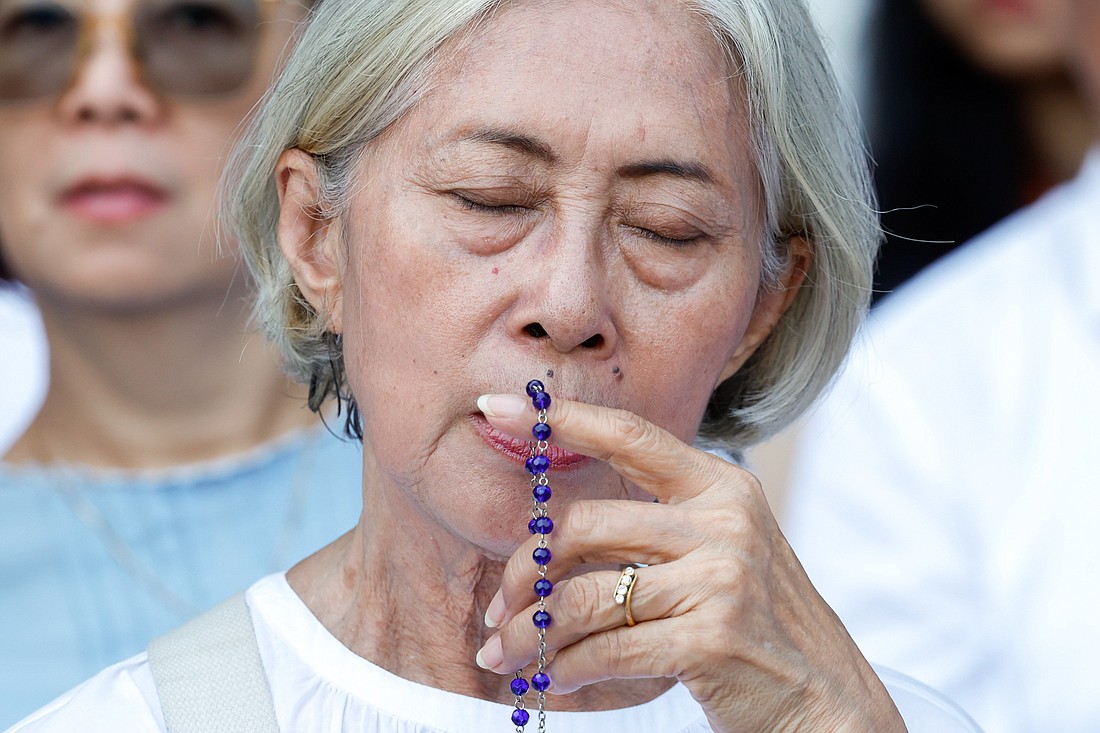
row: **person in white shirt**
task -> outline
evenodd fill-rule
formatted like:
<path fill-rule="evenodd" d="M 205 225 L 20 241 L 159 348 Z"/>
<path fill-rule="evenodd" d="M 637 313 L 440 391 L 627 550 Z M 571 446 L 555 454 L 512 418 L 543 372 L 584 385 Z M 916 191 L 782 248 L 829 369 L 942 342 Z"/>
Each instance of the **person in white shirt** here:
<path fill-rule="evenodd" d="M 926 680 L 962 703 L 989 733 L 1091 733 L 1100 729 L 1100 695 L 1096 694 L 1100 633 L 1095 614 L 1100 601 L 1100 484 L 1094 465 L 1100 399 L 1100 143 L 1093 148 L 1076 178 L 997 226 L 890 298 L 873 316 L 842 378 L 804 427 L 784 527 L 816 587 L 837 610 L 865 654 Z M 1100 2 L 1075 0 L 1071 37 L 1080 78 L 1091 96 L 1100 129 Z"/>
<path fill-rule="evenodd" d="M 40 407 L 45 394 L 48 380 L 48 349 L 39 313 L 29 292 L 14 283 L 0 284 L 0 456 L 4 453 L 25 430 Z"/>
<path fill-rule="evenodd" d="M 877 230 L 861 146 L 801 0 L 727 0 L 689 6 L 657 0 L 520 1 L 324 0 L 239 149 L 228 199 L 237 236 L 261 287 L 259 313 L 312 397 L 341 396 L 350 430 L 363 438 L 363 512 L 354 530 L 285 573 L 260 581 L 243 597 L 150 646 L 150 653 L 109 669 L 18 727 L 20 733 L 65 729 L 162 730 L 211 708 L 254 711 L 266 730 L 451 731 L 535 728 L 579 733 L 622 729 L 693 733 L 754 730 L 849 731 L 974 731 L 966 718 L 914 684 L 887 688 L 810 585 L 773 519 L 757 480 L 739 467 L 691 446 L 700 437 L 738 451 L 794 419 L 831 378 L 867 305 Z M 220 685 L 223 631 L 247 644 L 250 672 Z"/>

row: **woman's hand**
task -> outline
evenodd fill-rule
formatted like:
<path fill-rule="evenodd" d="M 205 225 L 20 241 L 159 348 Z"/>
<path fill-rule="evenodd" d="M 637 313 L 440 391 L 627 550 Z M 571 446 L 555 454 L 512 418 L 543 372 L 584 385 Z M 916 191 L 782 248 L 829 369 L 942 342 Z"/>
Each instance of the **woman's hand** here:
<path fill-rule="evenodd" d="M 601 500 L 576 501 L 555 515 L 548 577 L 556 583 L 549 607 L 555 621 L 546 633 L 547 650 L 554 655 L 549 672 L 557 695 L 609 678 L 676 677 L 704 708 L 714 731 L 905 731 L 904 725 L 885 690 L 837 618 L 814 589 L 775 522 L 756 478 L 745 470 L 685 444 L 666 431 L 629 412 L 557 399 L 548 411 L 555 445 L 608 462 L 626 480 L 656 497 L 660 503 Z M 529 665 L 537 655 L 531 618 L 537 600 L 532 587 L 539 574 L 530 556 L 539 539 L 533 536 L 507 563 L 500 592 L 490 606 L 486 621 L 500 630 L 488 641 L 478 659 L 504 675 Z M 521 403 L 508 398 L 488 400 L 486 417 L 496 428 L 520 438 L 528 434 L 536 414 L 527 400 L 522 415 L 515 412 Z M 636 626 L 627 627 L 624 607 L 613 602 L 619 570 L 599 570 L 568 577 L 579 565 L 642 563 L 630 602 Z"/>

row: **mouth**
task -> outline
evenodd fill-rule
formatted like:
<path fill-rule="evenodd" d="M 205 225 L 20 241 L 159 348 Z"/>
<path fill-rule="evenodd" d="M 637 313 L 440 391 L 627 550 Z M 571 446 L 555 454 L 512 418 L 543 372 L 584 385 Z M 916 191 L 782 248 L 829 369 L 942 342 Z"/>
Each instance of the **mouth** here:
<path fill-rule="evenodd" d="M 492 448 L 518 464 L 523 464 L 531 454 L 530 442 L 514 438 L 492 427 L 480 412 L 469 416 L 476 433 Z M 551 443 L 545 453 L 550 462 L 551 470 L 568 470 L 588 461 L 589 457 L 563 449 Z"/>
<path fill-rule="evenodd" d="M 165 190 L 148 181 L 133 177 L 121 176 L 117 177 L 94 177 L 84 179 L 65 189 L 60 196 L 62 207 L 70 213 L 96 223 L 112 225 L 128 223 L 151 215 L 162 209 L 167 204 L 169 197 Z"/>

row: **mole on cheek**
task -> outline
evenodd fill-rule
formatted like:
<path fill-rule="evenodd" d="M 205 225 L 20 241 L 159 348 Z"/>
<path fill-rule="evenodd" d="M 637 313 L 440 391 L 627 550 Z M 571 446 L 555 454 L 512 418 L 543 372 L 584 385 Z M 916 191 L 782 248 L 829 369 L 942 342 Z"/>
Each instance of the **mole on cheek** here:
<path fill-rule="evenodd" d="M 494 275 L 498 275 L 499 273 L 499 268 L 495 267 L 493 267 L 492 270 L 492 274 Z"/>
<path fill-rule="evenodd" d="M 621 370 L 619 366 L 613 366 L 611 371 L 614 376 L 615 374 L 618 378 L 622 378 L 622 375 Z"/>
<path fill-rule="evenodd" d="M 546 373 L 547 378 L 553 378 L 554 376 L 554 372 L 552 369 L 548 369 Z"/>

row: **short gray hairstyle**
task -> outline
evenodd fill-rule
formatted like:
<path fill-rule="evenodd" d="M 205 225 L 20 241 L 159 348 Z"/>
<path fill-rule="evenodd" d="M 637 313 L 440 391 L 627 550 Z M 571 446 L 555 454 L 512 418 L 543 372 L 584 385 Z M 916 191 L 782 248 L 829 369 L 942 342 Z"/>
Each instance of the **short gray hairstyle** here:
<path fill-rule="evenodd" d="M 774 287 L 787 259 L 791 236 L 806 237 L 814 254 L 811 270 L 791 307 L 747 363 L 714 391 L 699 431 L 700 442 L 738 451 L 778 431 L 804 411 L 827 385 L 842 362 L 869 303 L 873 262 L 880 238 L 862 136 L 852 106 L 841 93 L 803 0 L 679 0 L 685 9 L 706 24 L 740 75 L 747 97 L 757 170 L 762 184 L 764 220 L 762 288 Z M 507 4 L 526 0 L 323 0 L 231 162 L 226 216 L 258 286 L 257 312 L 271 338 L 283 349 L 291 375 L 311 385 L 310 406 L 316 410 L 330 395 L 347 402 L 350 433 L 358 429 L 356 406 L 346 384 L 340 339 L 329 332 L 325 313 L 316 312 L 301 294 L 276 239 L 279 206 L 272 172 L 281 153 L 295 147 L 313 156 L 317 163 L 325 209 L 335 217 L 345 213 L 356 163 L 364 146 L 405 113 L 427 89 L 439 47 L 473 24 L 491 21 L 492 12 Z"/>

